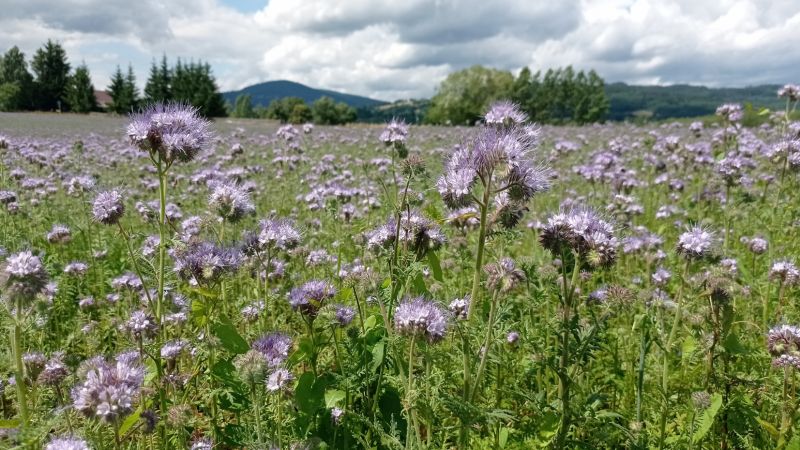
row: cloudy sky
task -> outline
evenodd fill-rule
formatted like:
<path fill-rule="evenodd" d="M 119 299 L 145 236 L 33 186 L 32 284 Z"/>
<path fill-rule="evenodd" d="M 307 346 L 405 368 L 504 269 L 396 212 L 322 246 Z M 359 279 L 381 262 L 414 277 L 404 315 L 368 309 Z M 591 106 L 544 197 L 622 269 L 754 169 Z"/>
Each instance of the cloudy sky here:
<path fill-rule="evenodd" d="M 527 65 L 534 70 L 569 65 L 583 69 L 595 68 L 607 81 L 653 84 L 689 83 L 722 86 L 740 86 L 763 83 L 800 82 L 800 44 L 800 0 L 497 0 L 0 0 L 0 51 L 17 44 L 29 57 L 48 37 L 62 42 L 72 63 L 86 62 L 97 88 L 105 87 L 116 66 L 131 63 L 143 85 L 153 58 L 166 54 L 169 58 L 202 59 L 211 63 L 221 88 L 228 91 L 266 80 L 287 79 L 315 86 L 387 100 L 431 96 L 437 84 L 452 70 L 479 64 L 516 71 Z"/>

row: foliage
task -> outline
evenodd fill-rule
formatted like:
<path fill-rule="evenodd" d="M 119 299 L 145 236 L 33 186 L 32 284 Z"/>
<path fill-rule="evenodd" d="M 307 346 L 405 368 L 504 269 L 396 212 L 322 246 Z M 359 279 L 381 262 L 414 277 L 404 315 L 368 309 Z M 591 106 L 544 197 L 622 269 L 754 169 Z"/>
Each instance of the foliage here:
<path fill-rule="evenodd" d="M 77 67 L 74 73 L 70 78 L 67 88 L 66 98 L 70 106 L 70 110 L 77 113 L 88 113 L 97 109 L 97 102 L 88 69 L 85 64 Z"/>
<path fill-rule="evenodd" d="M 24 54 L 20 51 L 18 47 L 14 46 L 7 51 L 0 59 L 0 110 L 5 111 L 12 111 L 28 109 L 32 107 L 32 97 L 33 77 L 28 71 L 27 65 Z"/>
<path fill-rule="evenodd" d="M 478 65 L 449 74 L 440 85 L 431 101 L 431 105 L 425 117 L 425 122 L 435 124 L 472 125 L 479 121 L 482 115 L 493 101 L 509 97 L 513 82 L 513 77 L 510 72 L 488 68 Z"/>
<path fill-rule="evenodd" d="M 31 62 L 31 68 L 35 76 L 34 89 L 34 103 L 38 109 L 53 110 L 64 108 L 66 91 L 69 78 L 70 66 L 64 49 L 59 43 L 48 40 L 43 47 L 36 51 Z"/>
<path fill-rule="evenodd" d="M 331 97 L 324 96 L 314 102 L 311 107 L 311 110 L 314 123 L 325 125 L 336 125 L 349 123 L 355 121 L 357 117 L 355 108 L 349 106 L 343 102 L 336 103 Z"/>

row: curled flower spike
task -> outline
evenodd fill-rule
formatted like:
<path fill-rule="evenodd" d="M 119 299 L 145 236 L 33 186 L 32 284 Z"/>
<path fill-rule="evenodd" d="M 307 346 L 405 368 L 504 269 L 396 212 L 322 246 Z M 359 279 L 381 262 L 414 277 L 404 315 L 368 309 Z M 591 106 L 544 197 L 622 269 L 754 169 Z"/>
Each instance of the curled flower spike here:
<path fill-rule="evenodd" d="M 95 221 L 108 225 L 114 225 L 118 223 L 125 211 L 122 195 L 115 190 L 98 193 L 92 205 L 92 214 Z"/>
<path fill-rule="evenodd" d="M 420 296 L 421 297 L 408 298 L 399 304 L 396 309 L 394 317 L 395 327 L 399 333 L 412 336 L 415 335 L 425 336 L 430 342 L 437 342 L 443 338 L 447 329 L 447 313 L 437 304 Z"/>
<path fill-rule="evenodd" d="M 699 226 L 694 226 L 680 235 L 677 245 L 677 252 L 688 259 L 701 259 L 706 258 L 712 255 L 716 242 L 716 237 L 711 231 Z"/>

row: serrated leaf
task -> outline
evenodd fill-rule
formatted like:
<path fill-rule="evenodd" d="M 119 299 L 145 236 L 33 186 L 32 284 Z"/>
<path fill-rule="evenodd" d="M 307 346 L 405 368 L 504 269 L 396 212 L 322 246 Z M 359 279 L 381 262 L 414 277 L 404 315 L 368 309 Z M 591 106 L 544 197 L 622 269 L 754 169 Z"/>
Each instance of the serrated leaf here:
<path fill-rule="evenodd" d="M 717 393 L 712 395 L 710 405 L 703 413 L 701 417 L 697 428 L 693 436 L 692 441 L 696 444 L 703 440 L 713 425 L 715 418 L 721 407 L 723 399 L 721 395 Z"/>
<path fill-rule="evenodd" d="M 433 277 L 436 281 L 443 282 L 443 275 L 439 259 L 437 254 L 433 251 L 429 251 L 427 255 L 428 263 L 432 272 Z"/>
<path fill-rule="evenodd" d="M 243 337 L 241 337 L 235 327 L 227 317 L 223 316 L 220 321 L 212 325 L 212 330 L 214 334 L 220 341 L 223 347 L 228 351 L 234 354 L 241 354 L 245 353 L 249 350 L 249 346 Z"/>
<path fill-rule="evenodd" d="M 325 393 L 325 404 L 326 408 L 330 409 L 336 406 L 338 403 L 346 398 L 346 392 L 339 390 L 327 390 Z"/>

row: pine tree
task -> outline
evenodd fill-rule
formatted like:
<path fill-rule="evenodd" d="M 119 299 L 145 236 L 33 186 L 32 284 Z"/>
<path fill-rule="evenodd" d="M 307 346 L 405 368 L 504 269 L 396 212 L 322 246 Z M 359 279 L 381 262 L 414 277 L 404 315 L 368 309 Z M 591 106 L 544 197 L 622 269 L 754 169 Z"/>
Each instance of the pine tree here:
<path fill-rule="evenodd" d="M 28 71 L 24 53 L 21 52 L 18 47 L 14 46 L 5 53 L 0 59 L 0 110 L 9 111 L 29 109 L 33 107 L 32 102 L 32 97 L 33 77 Z"/>
<path fill-rule="evenodd" d="M 113 100 L 109 106 L 109 111 L 119 114 L 127 114 L 130 110 L 130 103 L 127 97 L 126 80 L 119 66 L 117 66 L 116 71 L 112 77 L 111 82 L 108 88 L 109 94 Z"/>
<path fill-rule="evenodd" d="M 232 117 L 243 118 L 251 118 L 255 117 L 255 114 L 253 108 L 251 95 L 247 94 L 239 94 L 236 99 L 231 115 Z"/>
<path fill-rule="evenodd" d="M 129 63 L 127 75 L 125 79 L 125 97 L 129 103 L 128 112 L 132 111 L 138 107 L 140 102 L 140 96 L 138 88 L 136 84 L 136 80 L 134 72 L 132 67 Z"/>
<path fill-rule="evenodd" d="M 78 113 L 88 113 L 97 108 L 97 104 L 94 92 L 94 87 L 91 82 L 90 74 L 86 65 L 84 64 L 76 68 L 75 72 L 70 79 L 67 90 L 67 99 L 72 111 Z"/>
<path fill-rule="evenodd" d="M 63 47 L 58 43 L 48 40 L 44 46 L 36 51 L 31 64 L 32 69 L 36 76 L 35 83 L 35 102 L 38 108 L 46 110 L 58 109 L 64 99 L 70 70 L 70 65 Z"/>
<path fill-rule="evenodd" d="M 169 101 L 172 97 L 170 87 L 171 78 L 166 56 L 163 56 L 159 67 L 153 60 L 149 77 L 144 90 L 146 103 L 162 102 Z"/>

